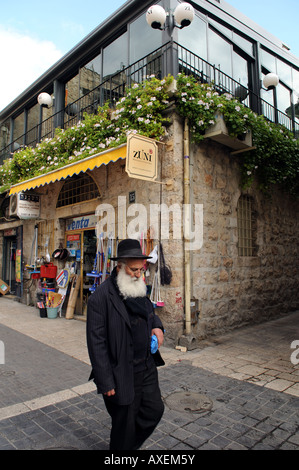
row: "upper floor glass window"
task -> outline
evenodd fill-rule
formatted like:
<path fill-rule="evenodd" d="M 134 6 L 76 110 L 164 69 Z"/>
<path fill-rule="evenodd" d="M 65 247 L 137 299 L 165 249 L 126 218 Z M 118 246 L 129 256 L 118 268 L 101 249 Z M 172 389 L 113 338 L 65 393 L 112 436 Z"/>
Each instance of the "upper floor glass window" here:
<path fill-rule="evenodd" d="M 195 15 L 194 19 L 192 23 L 192 27 L 185 28 L 178 31 L 178 40 L 179 44 L 192 52 L 204 60 L 207 60 L 207 23 L 202 19 Z"/>
<path fill-rule="evenodd" d="M 128 64 L 128 36 L 127 32 L 119 37 L 106 47 L 103 50 L 103 78 L 104 80 L 108 79 L 111 75 L 115 74 L 125 68 Z"/>
<path fill-rule="evenodd" d="M 144 13 L 139 18 L 132 22 L 129 27 L 130 38 L 129 43 L 129 58 L 130 64 L 132 64 L 149 54 L 156 49 L 162 46 L 162 31 L 158 30 L 153 31 L 146 22 Z"/>
<path fill-rule="evenodd" d="M 101 53 L 98 55 L 88 63 L 82 67 L 81 66 L 80 73 L 80 96 L 83 96 L 101 84 L 102 76 L 102 55 Z"/>

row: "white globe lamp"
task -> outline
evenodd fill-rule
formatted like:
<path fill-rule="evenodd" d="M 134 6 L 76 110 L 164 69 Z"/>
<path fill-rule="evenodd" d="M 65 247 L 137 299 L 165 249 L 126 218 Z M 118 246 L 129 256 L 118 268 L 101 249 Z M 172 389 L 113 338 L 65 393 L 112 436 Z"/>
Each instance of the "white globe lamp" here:
<path fill-rule="evenodd" d="M 190 25 L 192 22 L 194 18 L 194 8 L 188 3 L 183 3 L 179 4 L 176 8 L 174 12 L 174 18 L 177 24 L 182 28 Z"/>
<path fill-rule="evenodd" d="M 159 5 L 152 5 L 147 11 L 146 16 L 146 20 L 149 25 L 154 29 L 162 29 L 165 23 L 167 14 L 163 7 Z"/>
<path fill-rule="evenodd" d="M 279 81 L 279 77 L 274 73 L 269 73 L 264 77 L 263 82 L 264 87 L 268 90 L 272 90 L 278 85 Z"/>
<path fill-rule="evenodd" d="M 47 93 L 43 92 L 39 94 L 37 100 L 40 106 L 48 107 L 52 106 L 52 97 Z"/>

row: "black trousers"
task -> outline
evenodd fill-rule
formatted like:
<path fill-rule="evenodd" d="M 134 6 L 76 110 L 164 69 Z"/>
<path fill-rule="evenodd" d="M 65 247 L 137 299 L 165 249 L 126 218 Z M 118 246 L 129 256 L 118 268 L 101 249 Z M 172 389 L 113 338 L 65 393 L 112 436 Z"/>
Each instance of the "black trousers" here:
<path fill-rule="evenodd" d="M 164 410 L 164 405 L 162 400 L 158 382 L 158 375 L 156 365 L 142 372 L 135 373 L 134 380 L 135 397 L 133 403 L 129 405 L 117 405 L 110 398 L 104 395 L 104 399 L 107 410 L 112 419 L 112 423 L 110 443 L 110 450 L 131 450 L 138 449 L 142 444 L 152 433 L 162 417 Z"/>

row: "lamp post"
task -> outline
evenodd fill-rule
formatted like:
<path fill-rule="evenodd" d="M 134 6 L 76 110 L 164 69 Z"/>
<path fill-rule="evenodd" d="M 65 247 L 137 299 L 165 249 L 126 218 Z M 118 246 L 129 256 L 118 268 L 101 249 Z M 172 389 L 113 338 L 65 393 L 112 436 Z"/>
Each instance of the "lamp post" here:
<path fill-rule="evenodd" d="M 44 92 L 43 92 L 39 94 L 37 99 L 38 103 L 40 106 L 39 123 L 38 132 L 38 142 L 42 141 L 41 140 L 42 130 L 43 112 L 43 108 L 47 108 L 51 107 L 53 102 L 52 98 L 48 93 Z"/>

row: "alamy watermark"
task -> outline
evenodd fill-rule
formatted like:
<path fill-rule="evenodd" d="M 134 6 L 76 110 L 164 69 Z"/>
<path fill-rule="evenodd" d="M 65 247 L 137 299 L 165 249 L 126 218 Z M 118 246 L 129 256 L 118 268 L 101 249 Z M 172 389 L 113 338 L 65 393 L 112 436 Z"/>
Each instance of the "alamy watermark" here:
<path fill-rule="evenodd" d="M 299 363 L 299 340 L 294 340 L 291 344 L 291 349 L 294 349 L 290 357 L 291 363 L 294 365 L 298 365 Z"/>
<path fill-rule="evenodd" d="M 5 347 L 4 342 L 0 340 L 0 365 L 3 364 L 1 365 L 5 364 Z"/>
<path fill-rule="evenodd" d="M 203 244 L 203 204 L 181 204 L 175 203 L 170 206 L 163 204 L 150 204 L 146 207 L 145 205 L 136 203 L 131 204 L 127 207 L 125 196 L 118 196 L 118 207 L 114 208 L 111 204 L 105 203 L 98 206 L 95 213 L 99 220 L 97 224 L 97 234 L 102 233 L 104 239 L 109 237 L 121 239 L 128 238 L 137 238 L 142 233 L 146 234 L 149 226 L 158 239 L 158 234 L 161 241 L 170 239 L 177 240 L 185 240 L 187 250 L 199 250 Z"/>

